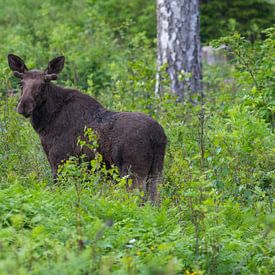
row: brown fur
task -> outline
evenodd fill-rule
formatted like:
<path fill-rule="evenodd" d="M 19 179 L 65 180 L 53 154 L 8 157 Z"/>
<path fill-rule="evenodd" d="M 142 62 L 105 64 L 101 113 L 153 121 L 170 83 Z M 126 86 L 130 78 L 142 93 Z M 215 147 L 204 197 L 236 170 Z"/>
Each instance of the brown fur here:
<path fill-rule="evenodd" d="M 64 63 L 64 57 L 58 57 L 50 62 L 47 69 L 43 72 L 36 70 L 28 70 L 21 58 L 10 54 L 8 57 L 10 67 L 14 71 L 14 75 L 22 79 L 22 95 L 17 108 L 19 113 L 30 118 L 33 127 L 39 135 L 41 142 L 51 167 L 53 176 L 56 177 L 58 166 L 61 161 L 66 159 L 72 155 L 81 155 L 80 147 L 76 145 L 77 138 L 82 135 L 85 126 L 89 127 L 96 131 L 99 137 L 99 149 L 107 166 L 114 164 L 119 168 L 121 176 L 126 175 L 130 170 L 133 176 L 133 187 L 144 187 L 147 194 L 150 195 L 151 200 L 155 200 L 156 195 L 157 181 L 162 171 L 166 144 L 166 137 L 162 128 L 158 123 L 148 116 L 142 113 L 126 112 L 115 112 L 109 111 L 93 98 L 76 90 L 64 88 L 53 84 L 50 80 L 56 79 L 58 73 L 62 70 Z M 87 151 L 88 159 L 92 159 L 93 155 L 91 151 Z"/>

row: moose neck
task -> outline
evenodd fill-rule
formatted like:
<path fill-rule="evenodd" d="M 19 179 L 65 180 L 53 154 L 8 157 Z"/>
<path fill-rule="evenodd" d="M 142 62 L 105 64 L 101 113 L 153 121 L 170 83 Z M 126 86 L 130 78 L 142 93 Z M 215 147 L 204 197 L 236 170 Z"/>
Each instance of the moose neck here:
<path fill-rule="evenodd" d="M 57 86 L 52 83 L 48 83 L 46 86 L 45 91 L 45 100 L 40 103 L 35 109 L 31 117 L 31 122 L 33 127 L 36 131 L 36 132 L 40 133 L 46 130 L 50 125 L 53 120 L 60 110 L 65 101 L 68 100 L 68 96 L 66 93 L 62 93 L 63 88 Z"/>

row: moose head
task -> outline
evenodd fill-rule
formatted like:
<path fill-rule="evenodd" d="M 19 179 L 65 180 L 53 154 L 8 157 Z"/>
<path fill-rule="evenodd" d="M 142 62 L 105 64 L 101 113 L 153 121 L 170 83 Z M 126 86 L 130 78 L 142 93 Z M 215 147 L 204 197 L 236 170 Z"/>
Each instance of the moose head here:
<path fill-rule="evenodd" d="M 43 71 L 38 70 L 34 69 L 33 70 L 29 70 L 21 58 L 12 54 L 8 54 L 8 60 L 9 66 L 13 72 L 13 75 L 21 80 L 21 97 L 18 104 L 17 109 L 18 113 L 22 114 L 23 116 L 28 117 L 32 115 L 33 111 L 43 103 L 46 99 L 46 95 L 45 91 L 48 83 L 52 80 L 56 80 L 58 77 L 58 75 L 62 70 L 64 66 L 65 58 L 64 56 L 60 56 L 53 59 L 49 62 L 47 68 Z"/>

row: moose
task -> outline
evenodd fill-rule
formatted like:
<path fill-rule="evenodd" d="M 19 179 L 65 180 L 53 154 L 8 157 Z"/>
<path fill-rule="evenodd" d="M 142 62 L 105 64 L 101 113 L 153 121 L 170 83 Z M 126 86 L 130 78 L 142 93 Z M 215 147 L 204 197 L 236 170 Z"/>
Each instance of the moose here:
<path fill-rule="evenodd" d="M 145 193 L 151 200 L 155 202 L 157 191 L 157 183 L 162 172 L 167 139 L 163 129 L 157 122 L 145 114 L 136 112 L 119 112 L 109 111 L 96 100 L 88 95 L 76 90 L 55 85 L 52 81 L 57 79 L 64 66 L 65 56 L 60 56 L 52 59 L 44 71 L 33 69 L 29 70 L 21 58 L 12 54 L 8 54 L 8 62 L 14 76 L 21 79 L 21 96 L 17 108 L 18 113 L 30 119 L 31 124 L 39 136 L 41 143 L 51 167 L 53 177 L 57 178 L 58 164 L 72 156 L 80 156 L 84 152 L 77 143 L 78 137 L 82 135 L 85 127 L 91 128 L 97 133 L 99 146 L 98 150 L 102 155 L 107 167 L 114 165 L 118 167 L 120 176 L 124 176 L 131 172 L 132 182 L 132 188 L 138 188 L 143 189 Z M 95 156 L 92 150 L 87 149 L 85 153 L 88 160 L 92 160 Z"/>

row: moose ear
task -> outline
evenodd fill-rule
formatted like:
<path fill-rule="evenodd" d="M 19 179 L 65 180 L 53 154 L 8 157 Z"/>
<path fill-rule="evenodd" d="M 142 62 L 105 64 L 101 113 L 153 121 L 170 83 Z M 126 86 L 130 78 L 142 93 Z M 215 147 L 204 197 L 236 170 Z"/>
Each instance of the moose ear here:
<path fill-rule="evenodd" d="M 19 72 L 17 73 L 21 74 L 25 72 L 29 70 L 28 69 L 25 64 L 23 60 L 19 57 L 15 55 L 11 54 L 8 55 L 8 60 L 9 66 L 13 72 Z"/>
<path fill-rule="evenodd" d="M 57 57 L 51 60 L 48 65 L 47 69 L 45 71 L 46 74 L 57 74 L 61 72 L 64 66 L 65 61 L 65 57 L 64 56 L 60 56 L 58 57 Z"/>

